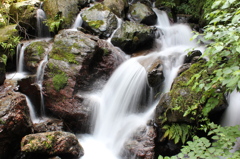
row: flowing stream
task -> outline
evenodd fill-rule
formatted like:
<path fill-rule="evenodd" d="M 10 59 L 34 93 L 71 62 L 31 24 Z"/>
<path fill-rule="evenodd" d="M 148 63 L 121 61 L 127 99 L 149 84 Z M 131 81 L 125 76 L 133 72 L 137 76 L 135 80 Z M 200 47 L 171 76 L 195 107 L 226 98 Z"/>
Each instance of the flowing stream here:
<path fill-rule="evenodd" d="M 47 19 L 46 16 L 46 15 L 42 8 L 42 2 L 39 9 L 37 9 L 37 16 L 36 14 L 37 22 L 37 37 L 39 38 L 46 37 L 50 37 L 50 35 L 49 28 L 45 25 L 44 21 Z"/>
<path fill-rule="evenodd" d="M 80 142 L 84 148 L 85 154 L 81 159 L 94 159 L 98 158 L 115 159 L 121 159 L 121 151 L 125 143 L 136 129 L 145 125 L 148 120 L 152 118 L 152 115 L 159 99 L 155 102 L 151 100 L 152 97 L 146 99 L 150 99 L 150 101 L 146 101 L 147 105 L 147 109 L 139 109 L 139 105 L 143 99 L 143 94 L 148 90 L 150 95 L 154 95 L 148 85 L 146 68 L 149 66 L 141 64 L 147 61 L 151 63 L 151 59 L 159 58 L 163 61 L 165 81 L 164 82 L 164 92 L 169 92 L 172 82 L 176 76 L 179 67 L 183 64 L 184 56 L 192 47 L 196 49 L 198 46 L 195 41 L 189 41 L 192 36 L 191 29 L 186 25 L 181 24 L 171 25 L 167 17 L 165 12 L 155 10 L 158 16 L 158 23 L 156 27 L 159 28 L 161 36 L 156 41 L 157 49 L 153 52 L 146 56 L 143 56 L 131 58 L 124 62 L 113 74 L 100 93 L 94 95 L 94 99 L 99 99 L 94 102 L 95 107 L 95 112 L 93 120 L 94 126 L 92 134 L 88 135 L 81 135 L 79 138 Z M 202 50 L 204 48 L 197 48 Z"/>

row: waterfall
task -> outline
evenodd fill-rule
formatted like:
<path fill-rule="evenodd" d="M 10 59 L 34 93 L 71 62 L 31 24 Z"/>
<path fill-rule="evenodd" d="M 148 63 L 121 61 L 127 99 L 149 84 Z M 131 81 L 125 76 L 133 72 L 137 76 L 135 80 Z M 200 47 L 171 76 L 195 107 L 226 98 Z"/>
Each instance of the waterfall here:
<path fill-rule="evenodd" d="M 76 18 L 74 23 L 71 28 L 71 29 L 76 30 L 77 30 L 77 28 L 82 26 L 83 21 L 80 13 L 79 13 Z"/>
<path fill-rule="evenodd" d="M 24 96 L 26 97 L 27 104 L 30 112 L 30 116 L 33 123 L 36 123 L 37 119 L 35 112 L 36 112 L 33 105 L 28 96 Z"/>
<path fill-rule="evenodd" d="M 158 16 L 158 23 L 157 27 L 161 33 L 160 38 L 156 40 L 157 45 L 159 45 L 155 51 L 145 56 L 131 58 L 124 62 L 112 75 L 100 94 L 97 94 L 98 103 L 93 105 L 97 108 L 95 108 L 94 121 L 94 129 L 92 135 L 82 135 L 79 139 L 85 151 L 85 155 L 80 159 L 110 158 L 108 159 L 121 159 L 120 153 L 126 140 L 130 137 L 135 130 L 141 126 L 146 124 L 147 120 L 151 119 L 151 115 L 152 115 L 159 99 L 156 101 L 150 101 L 154 98 L 148 97 L 149 101 L 144 102 L 149 104 L 143 112 L 138 109 L 143 96 L 144 91 L 149 90 L 148 94 L 154 96 L 152 90 L 148 85 L 146 68 L 150 65 L 154 58 L 160 58 L 163 62 L 163 70 L 165 78 L 163 91 L 168 92 L 180 66 L 183 65 L 184 57 L 191 48 L 198 48 L 201 52 L 203 49 L 198 46 L 195 41 L 189 41 L 192 36 L 191 30 L 188 26 L 181 24 L 171 25 L 165 12 L 154 9 Z"/>
<path fill-rule="evenodd" d="M 228 98 L 227 100 L 229 104 L 229 105 L 225 112 L 224 111 L 223 117 L 221 123 L 222 126 L 231 126 L 240 125 L 240 115 L 239 117 L 240 111 L 240 92 L 238 92 L 235 90 L 230 94 L 229 93 Z"/>
<path fill-rule="evenodd" d="M 36 75 L 36 83 L 38 86 L 40 91 L 41 103 L 41 116 L 44 117 L 45 115 L 45 107 L 43 93 L 42 88 L 42 84 L 44 75 L 44 71 L 47 63 L 48 61 L 48 55 L 45 55 L 44 59 L 41 61 L 38 67 Z"/>
<path fill-rule="evenodd" d="M 37 9 L 37 17 L 36 15 L 37 21 L 37 36 L 38 38 L 45 37 L 50 37 L 50 33 L 48 28 L 44 23 L 44 22 L 47 18 L 46 19 L 46 15 L 42 8 L 42 2 L 39 9 Z"/>

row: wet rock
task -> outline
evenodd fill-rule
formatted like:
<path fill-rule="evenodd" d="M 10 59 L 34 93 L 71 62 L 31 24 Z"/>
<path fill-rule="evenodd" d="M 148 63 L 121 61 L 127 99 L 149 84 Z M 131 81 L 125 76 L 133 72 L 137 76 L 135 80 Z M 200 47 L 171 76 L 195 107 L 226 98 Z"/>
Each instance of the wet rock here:
<path fill-rule="evenodd" d="M 32 38 L 36 36 L 36 27 L 35 27 L 37 24 L 36 14 L 37 10 L 40 5 L 40 1 L 38 0 L 27 0 L 29 1 L 25 1 L 14 3 L 10 6 L 10 10 L 9 13 L 12 17 L 14 20 L 13 24 L 14 23 L 17 21 L 18 23 L 19 21 L 17 29 L 19 30 L 21 36 L 25 38 L 29 38 L 30 37 Z"/>
<path fill-rule="evenodd" d="M 58 131 L 54 131 L 52 132 L 40 133 L 27 135 L 22 139 L 21 144 L 21 151 L 26 153 L 29 154 L 39 154 L 53 156 L 63 156 L 69 158 L 69 159 L 78 157 L 83 156 L 84 152 L 82 147 L 79 143 L 78 140 L 74 134 L 66 132 Z"/>
<path fill-rule="evenodd" d="M 148 83 L 150 87 L 156 87 L 160 86 L 163 82 L 165 78 L 163 72 L 163 66 L 162 62 L 158 57 L 156 60 L 155 58 L 155 62 L 154 60 L 151 65 L 148 65 L 147 71 Z"/>
<path fill-rule="evenodd" d="M 155 153 L 155 145 L 154 141 L 156 137 L 156 133 L 154 127 L 152 126 L 145 126 L 147 127 L 142 127 L 138 129 L 137 130 L 131 138 L 124 144 L 123 157 L 124 158 L 128 158 L 145 159 L 154 159 Z"/>
<path fill-rule="evenodd" d="M 198 58 L 202 55 L 201 51 L 197 50 L 196 50 L 189 52 L 186 56 L 184 63 L 194 63 L 198 60 L 196 59 L 200 59 Z"/>
<path fill-rule="evenodd" d="M 177 75 L 178 76 L 184 72 L 185 71 L 189 69 L 191 65 L 191 63 L 186 63 L 182 65 L 179 69 Z"/>
<path fill-rule="evenodd" d="M 37 133 L 45 132 L 56 131 L 64 131 L 65 129 L 63 121 L 58 119 L 47 119 L 49 120 L 39 123 L 35 123 L 34 126 L 34 132 Z"/>
<path fill-rule="evenodd" d="M 20 142 L 22 137 L 33 132 L 32 126 L 32 122 L 30 118 L 30 115 L 25 96 L 22 94 L 14 91 L 17 87 L 16 83 L 10 80 L 6 80 L 4 84 L 5 85 L 0 86 L 0 142 L 0 154 L 1 158 L 11 158 L 20 148 Z"/>
<path fill-rule="evenodd" d="M 125 15 L 126 9 L 128 6 L 128 1 L 126 0 L 104 0 L 103 3 L 103 4 L 109 8 L 110 8 L 110 10 L 120 18 L 125 18 Z"/>
<path fill-rule="evenodd" d="M 33 73 L 36 73 L 39 65 L 40 63 L 44 58 L 47 54 L 49 50 L 49 41 L 43 40 L 44 41 L 39 41 L 33 42 L 29 45 L 26 48 L 24 54 L 24 60 L 25 68 L 29 71 Z"/>
<path fill-rule="evenodd" d="M 148 26 L 147 25 L 139 24 L 135 22 L 132 22 L 127 21 L 123 22 L 120 28 L 116 31 L 111 40 L 112 44 L 120 48 L 125 52 L 129 54 L 131 54 L 136 51 L 146 49 L 148 49 L 152 47 L 155 37 L 155 33 L 156 29 Z"/>
<path fill-rule="evenodd" d="M 157 20 L 157 16 L 155 12 L 151 9 L 152 8 L 142 3 L 138 2 L 136 3 L 135 3 L 131 5 L 130 5 L 129 9 L 129 13 L 128 18 L 133 21 L 140 23 L 142 23 L 148 25 L 153 25 L 155 24 Z"/>
<path fill-rule="evenodd" d="M 110 37 L 113 32 L 117 27 L 117 20 L 116 16 L 112 13 L 110 9 L 104 5 L 100 4 L 102 3 L 98 3 L 96 4 L 90 8 L 83 11 L 81 15 L 83 20 L 83 28 L 84 28 L 92 33 L 92 34 L 97 35 L 101 38 L 106 38 Z"/>

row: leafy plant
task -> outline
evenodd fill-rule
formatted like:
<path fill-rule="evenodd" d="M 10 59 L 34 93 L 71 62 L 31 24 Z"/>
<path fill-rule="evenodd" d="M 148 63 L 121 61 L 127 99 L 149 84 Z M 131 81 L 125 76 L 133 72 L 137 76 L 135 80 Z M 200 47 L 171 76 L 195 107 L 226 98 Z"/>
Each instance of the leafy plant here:
<path fill-rule="evenodd" d="M 63 88 L 64 88 L 67 83 L 68 78 L 66 74 L 63 72 L 60 74 L 56 74 L 53 78 L 53 84 L 54 88 L 58 91 Z"/>
<path fill-rule="evenodd" d="M 192 131 L 192 127 L 191 126 L 186 124 L 173 123 L 170 125 L 167 124 L 163 126 L 163 129 L 165 129 L 165 132 L 162 138 L 160 139 L 162 140 L 166 138 L 168 138 L 170 140 L 174 140 L 174 142 L 175 144 L 181 141 L 183 143 L 185 143 L 189 137 L 193 134 L 194 131 Z"/>
<path fill-rule="evenodd" d="M 5 54 L 9 57 L 13 57 L 13 56 L 15 53 L 16 47 L 20 41 L 21 39 L 21 37 L 17 36 L 12 36 L 5 42 L 0 42 L 0 46 L 5 50 Z"/>
<path fill-rule="evenodd" d="M 64 22 L 64 19 L 61 15 L 61 13 L 58 13 L 53 19 L 49 19 L 45 21 L 45 24 L 49 27 L 49 31 L 55 33 L 59 31 L 63 22 Z"/>
<path fill-rule="evenodd" d="M 235 144 L 238 137 L 240 137 L 240 132 L 239 130 L 240 126 L 226 127 L 222 127 L 218 125 L 211 123 L 207 126 L 209 126 L 209 130 L 208 135 L 210 138 L 194 136 L 192 141 L 188 141 L 186 146 L 183 146 L 180 153 L 175 156 L 169 157 L 167 157 L 159 156 L 158 159 L 183 159 L 181 158 L 188 159 L 218 159 L 221 157 L 228 159 L 235 159 L 239 157 L 240 155 L 240 150 L 233 152 L 233 148 Z"/>

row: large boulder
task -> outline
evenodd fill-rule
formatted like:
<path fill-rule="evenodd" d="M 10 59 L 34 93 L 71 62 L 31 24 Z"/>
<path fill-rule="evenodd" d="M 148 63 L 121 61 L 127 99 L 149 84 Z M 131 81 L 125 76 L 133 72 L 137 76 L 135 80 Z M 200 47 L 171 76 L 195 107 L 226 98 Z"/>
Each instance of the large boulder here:
<path fill-rule="evenodd" d="M 110 8 L 110 10 L 120 18 L 125 18 L 125 13 L 128 6 L 128 0 L 104 0 L 103 3 L 103 4 L 109 8 Z"/>
<path fill-rule="evenodd" d="M 116 31 L 111 40 L 112 44 L 120 48 L 125 52 L 129 54 L 131 54 L 136 51 L 144 49 L 148 49 L 152 47 L 155 37 L 155 33 L 156 29 L 152 27 L 134 22 L 124 21 L 126 22 L 123 22 L 120 28 Z"/>
<path fill-rule="evenodd" d="M 157 16 L 155 12 L 151 9 L 152 8 L 142 3 L 138 2 L 139 3 L 135 3 L 131 5 L 130 5 L 128 13 L 128 18 L 133 21 L 140 23 L 146 24 L 147 25 L 153 25 L 155 24 L 157 20 Z"/>
<path fill-rule="evenodd" d="M 29 71 L 33 73 L 36 73 L 39 65 L 40 63 L 44 58 L 47 54 L 49 50 L 49 40 L 40 40 L 42 41 L 37 41 L 33 42 L 29 45 L 26 48 L 24 52 L 24 60 L 25 68 Z"/>
<path fill-rule="evenodd" d="M 36 17 L 37 11 L 40 5 L 40 0 L 27 0 L 29 1 L 25 1 L 14 3 L 10 6 L 10 10 L 9 13 L 12 17 L 14 19 L 13 23 L 14 23 L 18 22 L 18 26 L 17 28 L 19 31 L 21 36 L 25 38 L 32 38 L 36 37 L 37 30 L 36 32 L 37 21 Z"/>
<path fill-rule="evenodd" d="M 113 32 L 117 27 L 117 24 L 118 22 L 116 17 L 115 14 L 113 14 L 109 8 L 105 6 L 100 3 L 98 3 L 88 9 L 85 9 L 82 13 L 81 15 L 83 20 L 83 27 L 87 30 L 91 32 L 92 34 L 97 35 L 101 38 L 106 38 L 110 37 Z"/>
<path fill-rule="evenodd" d="M 21 151 L 26 153 L 24 154 L 28 155 L 32 155 L 32 159 L 40 155 L 38 154 L 49 156 L 62 156 L 69 159 L 77 158 L 78 157 L 83 156 L 84 152 L 82 147 L 79 143 L 78 140 L 74 134 L 68 132 L 58 131 L 52 131 L 54 132 L 39 133 L 26 135 L 26 136 L 22 138 L 21 145 Z"/>
<path fill-rule="evenodd" d="M 121 62 L 118 61 L 119 56 L 117 52 L 112 51 L 103 45 L 101 45 L 102 41 L 96 37 L 79 31 L 66 30 L 62 30 L 59 34 L 55 36 L 53 47 L 49 54 L 49 60 L 45 70 L 44 83 L 43 81 L 45 106 L 51 113 L 53 115 L 62 119 L 67 126 L 73 131 L 82 132 L 86 131 L 89 127 L 92 108 L 87 105 L 82 104 L 83 99 L 81 95 L 78 95 L 78 92 L 91 90 L 95 83 L 106 80 L 110 76 L 113 71 Z M 106 42 L 102 44 L 108 43 Z"/>
<path fill-rule="evenodd" d="M 196 91 L 192 90 L 193 84 L 188 84 L 188 83 L 193 75 L 199 73 L 202 69 L 207 69 L 205 65 L 205 60 L 202 59 L 195 63 L 193 63 L 190 68 L 182 73 L 174 80 L 171 91 L 163 95 L 156 109 L 155 120 L 157 124 L 161 127 L 162 124 L 171 123 L 185 123 L 194 124 L 198 123 L 199 119 L 198 118 L 200 113 L 206 116 L 213 113 L 216 114 L 223 110 L 227 107 L 225 96 L 223 92 L 216 89 L 215 96 L 213 97 L 208 97 L 202 102 L 202 97 L 203 91 Z M 201 74 L 202 78 L 208 78 L 209 74 Z M 213 107 L 207 103 L 214 102 L 215 106 Z M 214 100 L 215 97 L 218 100 Z"/>
<path fill-rule="evenodd" d="M 54 18 L 58 15 L 60 15 L 64 20 L 61 27 L 64 28 L 69 28 L 73 23 L 74 18 L 79 12 L 80 5 L 84 5 L 83 6 L 87 3 L 83 0 L 67 0 L 69 1 L 63 0 L 45 0 L 43 6 L 43 8 L 46 14 L 48 19 L 50 19 L 54 20 Z"/>
<path fill-rule="evenodd" d="M 6 80 L 4 84 L 0 88 L 0 141 L 1 139 L 0 146 L 0 154 L 1 158 L 13 158 L 13 156 L 20 148 L 20 142 L 22 137 L 33 132 L 32 126 L 32 122 L 30 118 L 29 108 L 28 108 L 25 95 L 22 94 L 14 91 L 17 87 L 16 82 L 14 82 L 10 80 Z"/>
<path fill-rule="evenodd" d="M 124 145 L 124 148 L 122 156 L 124 156 L 124 158 L 128 158 L 143 159 L 154 159 L 155 157 L 155 144 L 156 132 L 153 126 L 144 126 L 146 127 L 141 127 L 137 129 L 137 130 L 130 139 L 128 139 Z"/>

